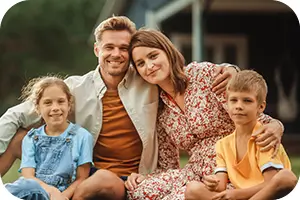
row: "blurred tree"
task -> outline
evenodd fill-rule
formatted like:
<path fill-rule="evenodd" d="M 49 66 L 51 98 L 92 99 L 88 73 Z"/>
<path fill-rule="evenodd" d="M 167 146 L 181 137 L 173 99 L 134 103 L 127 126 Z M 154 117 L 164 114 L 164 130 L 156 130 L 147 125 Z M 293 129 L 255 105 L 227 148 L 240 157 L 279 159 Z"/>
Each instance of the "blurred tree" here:
<path fill-rule="evenodd" d="M 92 45 L 87 43 L 88 39 L 95 24 L 100 11 L 106 0 L 31 0 L 17 4 L 8 11 L 2 21 L 0 33 L 0 115 L 9 107 L 18 103 L 17 99 L 20 95 L 20 91 L 23 85 L 31 78 L 49 73 L 65 75 L 82 74 L 95 68 L 97 61 L 93 53 L 93 49 Z"/>

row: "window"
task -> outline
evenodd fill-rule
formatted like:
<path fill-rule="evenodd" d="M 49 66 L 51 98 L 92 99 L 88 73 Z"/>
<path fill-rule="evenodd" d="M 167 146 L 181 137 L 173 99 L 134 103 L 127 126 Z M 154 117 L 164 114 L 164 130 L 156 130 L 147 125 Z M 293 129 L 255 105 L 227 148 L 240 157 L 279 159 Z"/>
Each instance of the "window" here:
<path fill-rule="evenodd" d="M 238 65 L 242 69 L 247 68 L 248 63 L 247 40 L 246 36 L 240 35 L 217 35 L 209 34 L 204 37 L 204 46 L 203 53 L 204 61 L 207 61 L 215 63 L 224 63 L 222 62 L 230 63 Z M 171 39 L 176 47 L 182 52 L 187 62 L 187 63 L 192 61 L 191 35 L 187 34 L 181 34 L 175 33 L 171 35 Z"/>

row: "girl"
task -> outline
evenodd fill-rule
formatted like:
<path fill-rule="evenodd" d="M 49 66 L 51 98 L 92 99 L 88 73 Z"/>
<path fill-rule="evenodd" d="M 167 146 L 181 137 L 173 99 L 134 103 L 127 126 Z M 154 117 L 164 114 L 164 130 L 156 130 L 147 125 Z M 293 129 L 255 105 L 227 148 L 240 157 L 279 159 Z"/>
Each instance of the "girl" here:
<path fill-rule="evenodd" d="M 165 200 L 170 199 L 183 199 L 187 181 L 200 181 L 203 175 L 211 174 L 215 166 L 215 145 L 218 140 L 231 133 L 234 129 L 234 125 L 229 116 L 225 108 L 225 93 L 219 94 L 212 92 L 211 87 L 213 80 L 213 74 L 216 69 L 216 65 L 206 62 L 198 63 L 194 62 L 184 67 L 184 59 L 168 38 L 158 31 L 152 30 L 139 30 L 132 37 L 130 45 L 130 54 L 133 64 L 143 79 L 152 84 L 158 85 L 161 91 L 160 97 L 161 105 L 158 118 L 157 129 L 159 147 L 158 151 L 158 166 L 156 171 L 152 174 L 146 177 L 141 175 L 133 174 L 129 177 L 125 185 L 129 190 L 128 194 L 130 199 L 161 199 Z M 268 116 L 262 115 L 259 120 L 265 124 L 264 129 L 267 130 L 259 140 L 264 141 L 261 145 L 265 147 L 271 145 L 279 143 L 279 138 L 281 138 L 282 129 L 279 123 Z M 181 170 L 179 166 L 179 149 L 187 151 L 190 157 L 189 162 Z"/>
<path fill-rule="evenodd" d="M 30 100 L 35 106 L 36 111 L 41 117 L 45 124 L 36 129 L 31 129 L 24 138 L 22 144 L 22 156 L 20 169 L 22 176 L 18 180 L 11 184 L 7 184 L 6 187 L 10 193 L 19 198 L 29 200 L 33 199 L 46 200 L 60 200 L 71 199 L 78 184 L 89 176 L 89 172 L 92 161 L 92 157 L 93 139 L 91 135 L 88 131 L 81 127 L 68 121 L 68 116 L 71 110 L 73 98 L 68 87 L 61 78 L 53 77 L 42 77 L 31 80 L 27 86 L 23 88 L 21 97 L 25 100 Z"/>

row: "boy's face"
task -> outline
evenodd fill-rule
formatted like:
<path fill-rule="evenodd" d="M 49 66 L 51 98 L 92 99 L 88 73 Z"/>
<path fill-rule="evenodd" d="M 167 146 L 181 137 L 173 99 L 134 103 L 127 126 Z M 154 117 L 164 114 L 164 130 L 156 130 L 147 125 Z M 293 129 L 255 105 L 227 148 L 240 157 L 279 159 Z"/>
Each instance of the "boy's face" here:
<path fill-rule="evenodd" d="M 231 118 L 237 126 L 238 125 L 243 125 L 256 121 L 260 113 L 264 111 L 266 103 L 264 102 L 263 102 L 259 104 L 256 97 L 256 93 L 252 91 L 250 92 L 241 92 L 227 91 L 227 96 L 228 112 Z"/>

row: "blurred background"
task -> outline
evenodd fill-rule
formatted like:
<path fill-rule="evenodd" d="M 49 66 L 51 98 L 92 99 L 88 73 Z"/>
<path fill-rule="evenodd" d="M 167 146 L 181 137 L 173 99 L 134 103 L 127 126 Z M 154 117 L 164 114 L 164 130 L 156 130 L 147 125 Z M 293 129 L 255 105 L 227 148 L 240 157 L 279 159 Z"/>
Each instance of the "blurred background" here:
<path fill-rule="evenodd" d="M 199 61 L 209 61 L 215 63 L 220 63 L 224 62 L 236 64 L 243 69 L 249 68 L 254 69 L 263 75 L 268 83 L 269 89 L 266 113 L 281 120 L 285 126 L 285 133 L 283 139 L 283 143 L 292 161 L 294 173 L 300 174 L 300 105 L 299 73 L 300 67 L 300 31 L 299 22 L 293 11 L 285 5 L 279 2 L 271 0 L 63 0 L 27 0 L 16 5 L 7 12 L 2 21 L 0 32 L 0 108 L 1 115 L 10 107 L 21 102 L 18 100 L 22 86 L 34 77 L 51 73 L 63 75 L 81 75 L 95 68 L 97 64 L 97 60 L 93 52 L 93 30 L 100 22 L 113 15 L 125 15 L 135 22 L 138 28 L 146 26 L 159 29 L 169 37 L 186 58 L 186 63 L 194 60 Z M 4 178 L 4 183 L 14 180 L 18 175 L 16 171 L 19 163 L 15 163 L 14 167 Z M 182 165 L 189 159 L 183 155 Z"/>

